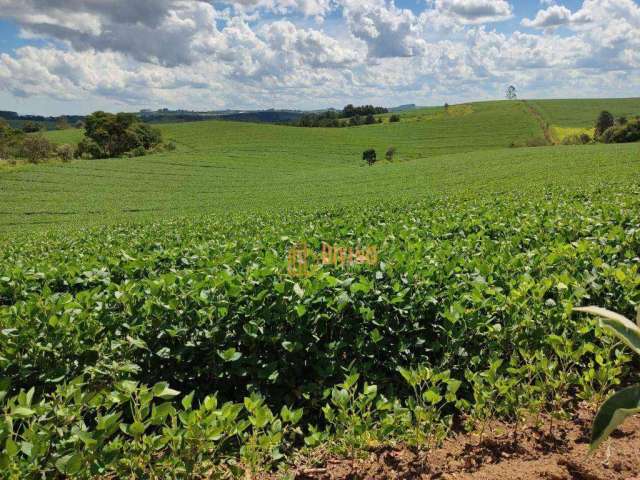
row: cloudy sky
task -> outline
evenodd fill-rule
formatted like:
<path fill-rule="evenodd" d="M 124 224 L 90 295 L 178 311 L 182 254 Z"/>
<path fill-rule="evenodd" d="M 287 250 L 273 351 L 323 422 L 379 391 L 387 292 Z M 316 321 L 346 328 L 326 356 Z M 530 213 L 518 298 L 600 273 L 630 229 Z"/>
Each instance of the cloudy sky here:
<path fill-rule="evenodd" d="M 501 97 L 507 85 L 516 84 L 521 95 L 530 98 L 640 96 L 640 4 L 635 0 L 228 0 L 0 0 L 0 109 L 43 114 L 85 113 L 98 109 L 113 111 L 163 107 L 205 110 L 228 108 L 321 108 L 352 103 L 372 103 L 389 106 L 407 103 L 430 105 Z"/>

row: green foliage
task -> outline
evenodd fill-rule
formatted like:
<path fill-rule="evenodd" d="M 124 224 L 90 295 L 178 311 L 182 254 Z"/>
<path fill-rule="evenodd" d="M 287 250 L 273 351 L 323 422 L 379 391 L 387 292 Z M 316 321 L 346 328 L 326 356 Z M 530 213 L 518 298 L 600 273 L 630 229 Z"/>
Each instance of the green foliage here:
<path fill-rule="evenodd" d="M 22 128 L 23 132 L 28 133 L 34 133 L 39 132 L 43 129 L 41 125 L 33 121 L 27 121 L 23 124 Z"/>
<path fill-rule="evenodd" d="M 640 114 L 640 98 L 628 98 L 624 99 L 608 98 L 601 99 L 577 99 L 555 100 L 540 100 L 530 101 L 543 115 L 551 125 L 578 128 L 594 128 L 594 121 L 603 110 L 609 111 L 617 117 L 624 116 L 630 119 Z"/>
<path fill-rule="evenodd" d="M 585 133 L 581 134 L 575 134 L 569 135 L 564 138 L 561 143 L 564 145 L 583 145 L 591 143 L 591 137 Z"/>
<path fill-rule="evenodd" d="M 399 115 L 395 114 L 394 114 L 389 117 L 389 123 L 396 123 L 400 122 L 401 119 Z"/>
<path fill-rule="evenodd" d="M 623 125 L 614 126 L 610 127 L 603 132 L 599 139 L 604 143 L 628 143 L 640 141 L 640 120 L 635 120 L 637 121 L 628 122 Z"/>
<path fill-rule="evenodd" d="M 528 412 L 569 413 L 577 400 L 598 397 L 630 378 L 629 357 L 595 322 L 577 322 L 570 311 L 586 301 L 630 309 L 640 302 L 640 278 L 637 259 L 640 243 L 637 147 L 626 145 L 592 145 L 569 148 L 498 150 L 514 140 L 530 137 L 538 128 L 518 101 L 467 106 L 406 112 L 402 124 L 356 129 L 300 129 L 278 126 L 206 122 L 162 127 L 176 142 L 176 151 L 151 153 L 134 161 L 118 159 L 15 169 L 0 176 L 2 234 L 0 254 L 0 370 L 8 381 L 0 382 L 0 409 L 9 422 L 0 423 L 0 462 L 14 479 L 62 476 L 121 478 L 190 477 L 257 472 L 274 468 L 298 446 L 331 448 L 352 455 L 387 442 L 438 445 L 457 416 L 482 427 L 497 417 L 518 421 Z M 380 258 L 373 265 L 318 265 L 323 241 L 352 248 L 377 246 Z M 402 149 L 403 161 L 366 169 L 353 159 L 366 148 L 385 150 L 391 143 Z M 312 259 L 307 277 L 292 277 L 288 271 L 289 252 L 305 241 Z M 66 130 L 46 135 L 66 142 L 81 132 Z"/>
<path fill-rule="evenodd" d="M 20 147 L 20 156 L 27 159 L 30 163 L 38 163 L 46 159 L 53 154 L 55 150 L 54 146 L 47 138 L 40 134 L 36 135 L 28 135 L 23 138 Z"/>
<path fill-rule="evenodd" d="M 160 131 L 141 122 L 135 114 L 123 113 L 114 114 L 98 111 L 85 118 L 85 138 L 78 147 L 82 155 L 89 155 L 96 158 L 118 157 L 130 152 L 129 156 L 139 156 L 144 152 L 161 143 L 161 135 Z"/>
<path fill-rule="evenodd" d="M 371 166 L 372 165 L 376 162 L 377 158 L 376 151 L 373 149 L 368 149 L 363 152 L 362 157 L 363 161 L 367 162 L 367 164 Z"/>
<path fill-rule="evenodd" d="M 0 410 L 3 420 L 0 424 L 0 466 L 8 478 L 33 478 L 65 476 L 71 478 L 115 477 L 158 478 L 170 471 L 173 478 L 190 478 L 207 475 L 229 473 L 233 466 L 226 461 L 238 457 L 250 472 L 263 471 L 282 457 L 281 450 L 288 449 L 301 433 L 296 426 L 302 418 L 302 411 L 283 407 L 279 415 L 272 413 L 259 396 L 246 397 L 243 403 L 220 403 L 215 395 L 206 396 L 196 403 L 193 394 L 182 396 L 178 402 L 179 392 L 162 383 L 149 387 L 134 381 L 120 381 L 109 389 L 93 390 L 86 385 L 84 378 L 79 377 L 57 387 L 55 391 L 42 397 L 32 389 L 8 397 L 6 384 L 0 387 Z"/>
<path fill-rule="evenodd" d="M 385 156 L 386 160 L 391 161 L 395 158 L 397 151 L 396 147 L 392 146 L 390 146 L 387 150 L 385 154 Z"/>
<path fill-rule="evenodd" d="M 371 124 L 382 122 L 376 119 L 374 115 L 387 113 L 388 109 L 381 107 L 375 107 L 371 105 L 356 107 L 352 105 L 347 105 L 342 111 L 330 110 L 319 113 L 310 113 L 302 115 L 294 124 L 301 127 L 330 127 L 335 128 L 349 126 L 358 126 L 364 124 Z M 349 121 L 343 121 L 340 119 L 349 119 Z M 364 122 L 360 117 L 365 117 Z"/>
<path fill-rule="evenodd" d="M 628 417 L 640 412 L 640 385 L 635 385 L 615 393 L 606 400 L 600 408 L 594 420 L 591 439 L 591 450 L 595 449 Z M 619 314 L 599 307 L 574 308 L 575 311 L 591 314 L 600 318 L 600 324 L 611 333 L 622 341 L 637 354 L 640 354 L 640 308 L 638 312 L 637 324 Z"/>
<path fill-rule="evenodd" d="M 64 162 L 69 162 L 75 157 L 76 153 L 76 148 L 72 145 L 68 144 L 59 145 L 56 149 L 56 153 L 60 159 Z"/>
<path fill-rule="evenodd" d="M 595 136 L 600 137 L 608 129 L 615 125 L 615 121 L 613 116 L 610 112 L 606 111 L 602 111 L 599 115 L 596 121 L 595 130 Z"/>
<path fill-rule="evenodd" d="M 349 103 L 342 111 L 342 118 L 349 118 L 357 116 L 372 116 L 378 114 L 383 114 L 388 112 L 387 108 L 381 107 L 375 107 L 372 105 L 366 105 L 355 107 Z"/>

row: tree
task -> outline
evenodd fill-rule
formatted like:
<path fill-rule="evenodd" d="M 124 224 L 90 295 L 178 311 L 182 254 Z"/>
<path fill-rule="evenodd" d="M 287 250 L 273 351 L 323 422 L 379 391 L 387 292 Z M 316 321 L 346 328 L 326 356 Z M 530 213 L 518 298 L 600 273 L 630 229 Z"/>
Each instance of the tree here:
<path fill-rule="evenodd" d="M 607 111 L 602 111 L 598 117 L 595 128 L 595 136 L 597 137 L 601 136 L 604 132 L 615 124 L 613 115 Z"/>
<path fill-rule="evenodd" d="M 370 125 L 376 123 L 376 121 L 375 117 L 371 114 L 367 115 L 367 116 L 365 120 L 365 124 Z"/>
<path fill-rule="evenodd" d="M 6 137 L 7 137 L 13 133 L 13 129 L 11 127 L 8 122 L 1 118 L 0 119 L 0 140 Z"/>
<path fill-rule="evenodd" d="M 40 125 L 32 121 L 29 121 L 25 122 L 22 128 L 22 130 L 26 133 L 32 133 L 39 132 L 41 129 Z"/>
<path fill-rule="evenodd" d="M 377 158 L 376 152 L 374 149 L 370 149 L 363 152 L 363 160 L 367 162 L 369 166 L 373 165 L 376 162 Z"/>
<path fill-rule="evenodd" d="M 349 126 L 357 126 L 362 125 L 362 120 L 360 116 L 358 115 L 354 116 L 349 119 Z"/>
<path fill-rule="evenodd" d="M 394 159 L 396 153 L 396 149 L 394 146 L 390 146 L 387 150 L 385 156 L 386 160 L 391 161 Z"/>
<path fill-rule="evenodd" d="M 39 135 L 27 136 L 25 137 L 22 143 L 22 156 L 32 163 L 37 163 L 40 161 L 45 159 L 50 156 L 54 149 L 53 144 L 46 139 L 42 134 L 37 134 Z"/>
<path fill-rule="evenodd" d="M 65 130 L 70 128 L 70 126 L 68 122 L 66 117 L 62 116 L 64 117 L 59 117 L 56 122 L 56 129 L 61 130 Z"/>
<path fill-rule="evenodd" d="M 91 141 L 83 142 L 79 146 L 80 154 L 87 153 L 95 158 L 108 157 L 116 157 L 135 150 L 141 147 L 147 150 L 152 148 L 161 143 L 161 135 L 160 131 L 141 122 L 136 115 L 129 113 L 122 113 L 114 114 L 98 111 L 85 118 L 85 137 Z"/>
<path fill-rule="evenodd" d="M 400 116 L 396 114 L 394 114 L 389 117 L 389 122 L 392 123 L 400 122 Z"/>
<path fill-rule="evenodd" d="M 59 158 L 64 162 L 68 162 L 72 160 L 75 155 L 76 150 L 74 146 L 69 144 L 64 144 L 57 147 L 56 152 Z"/>
<path fill-rule="evenodd" d="M 449 107 L 449 104 L 447 103 L 445 103 L 444 106 L 445 111 L 448 111 Z"/>
<path fill-rule="evenodd" d="M 376 107 L 372 105 L 367 105 L 355 107 L 351 104 L 345 106 L 342 112 L 342 118 L 350 118 L 356 116 L 364 116 L 388 113 L 388 109 L 381 107 Z"/>
<path fill-rule="evenodd" d="M 628 121 L 628 119 L 624 116 L 620 116 L 617 120 L 618 125 L 623 126 L 627 125 Z"/>
<path fill-rule="evenodd" d="M 511 85 L 507 88 L 506 93 L 506 98 L 509 100 L 513 100 L 517 99 L 517 91 L 515 86 Z"/>

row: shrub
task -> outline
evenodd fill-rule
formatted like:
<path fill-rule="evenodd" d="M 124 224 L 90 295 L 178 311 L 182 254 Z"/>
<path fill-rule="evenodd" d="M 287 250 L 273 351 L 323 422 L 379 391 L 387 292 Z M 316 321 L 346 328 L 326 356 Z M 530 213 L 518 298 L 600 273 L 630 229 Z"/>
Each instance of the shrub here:
<path fill-rule="evenodd" d="M 388 148 L 386 152 L 385 157 L 388 161 L 392 161 L 394 159 L 396 152 L 396 148 L 393 146 L 392 146 Z"/>
<path fill-rule="evenodd" d="M 32 121 L 28 121 L 26 122 L 25 122 L 22 128 L 23 132 L 28 133 L 33 133 L 38 132 L 41 130 L 41 126 L 38 124 Z"/>
<path fill-rule="evenodd" d="M 4 119 L 0 118 L 0 139 L 10 135 L 13 131 L 13 130 L 9 124 L 9 123 L 4 120 Z"/>
<path fill-rule="evenodd" d="M 77 151 L 77 155 L 82 158 L 106 158 L 107 155 L 101 146 L 96 142 L 90 138 L 86 137 L 78 144 Z"/>
<path fill-rule="evenodd" d="M 509 145 L 510 148 L 537 147 L 542 147 L 550 145 L 549 141 L 544 137 L 533 137 L 524 141 L 512 142 Z"/>
<path fill-rule="evenodd" d="M 31 163 L 37 163 L 45 159 L 51 155 L 54 150 L 53 144 L 47 140 L 43 135 L 34 135 L 25 137 L 22 143 L 21 150 L 21 156 L 26 158 Z"/>
<path fill-rule="evenodd" d="M 147 152 L 143 146 L 140 146 L 126 153 L 123 155 L 129 158 L 138 157 L 144 156 Z"/>
<path fill-rule="evenodd" d="M 585 144 L 590 143 L 591 137 L 587 134 L 584 133 L 579 135 L 576 134 L 565 137 L 562 141 L 562 145 L 581 145 Z"/>
<path fill-rule="evenodd" d="M 370 149 L 363 152 L 363 157 L 362 155 L 363 160 L 367 162 L 370 166 L 374 164 L 376 162 L 377 158 L 376 152 L 374 149 Z"/>
<path fill-rule="evenodd" d="M 602 111 L 599 116 L 596 122 L 595 131 L 595 136 L 598 137 L 602 135 L 607 129 L 614 126 L 614 117 L 610 112 L 606 111 Z"/>
<path fill-rule="evenodd" d="M 349 126 L 358 126 L 363 124 L 362 120 L 360 116 L 356 115 L 356 116 L 350 118 L 349 121 Z"/>
<path fill-rule="evenodd" d="M 632 122 L 622 126 L 613 126 L 604 131 L 604 132 L 600 137 L 600 141 L 607 143 L 627 143 L 640 141 L 640 122 Z"/>
<path fill-rule="evenodd" d="M 70 126 L 66 118 L 67 117 L 60 117 L 56 122 L 56 129 L 61 130 L 69 129 L 71 127 Z"/>
<path fill-rule="evenodd" d="M 400 116 L 396 114 L 394 114 L 390 116 L 389 121 L 391 123 L 395 123 L 400 122 Z"/>
<path fill-rule="evenodd" d="M 57 147 L 56 152 L 58 156 L 63 162 L 67 162 L 71 161 L 74 157 L 76 153 L 76 148 L 72 145 L 68 144 L 64 144 Z"/>
<path fill-rule="evenodd" d="M 546 138 L 542 137 L 533 137 L 526 140 L 525 145 L 528 147 L 538 147 L 549 146 L 549 142 Z"/>
<path fill-rule="evenodd" d="M 628 119 L 626 117 L 622 116 L 617 119 L 617 124 L 621 126 L 623 126 L 627 124 L 628 123 Z"/>

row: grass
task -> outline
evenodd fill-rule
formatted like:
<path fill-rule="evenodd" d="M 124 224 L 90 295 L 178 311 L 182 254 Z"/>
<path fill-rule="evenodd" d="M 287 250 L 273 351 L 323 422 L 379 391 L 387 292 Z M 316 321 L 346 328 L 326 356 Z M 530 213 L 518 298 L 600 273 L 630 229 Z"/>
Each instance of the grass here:
<path fill-rule="evenodd" d="M 406 195 L 409 190 L 419 195 L 461 182 L 459 175 L 473 176 L 481 172 L 483 159 L 491 161 L 494 155 L 481 152 L 505 148 L 512 142 L 533 136 L 539 128 L 520 103 L 493 102 L 451 108 L 449 112 L 438 109 L 417 110 L 403 116 L 400 123 L 337 129 L 312 129 L 248 123 L 216 122 L 185 123 L 162 126 L 165 138 L 174 140 L 179 148 L 174 152 L 132 159 L 84 160 L 63 164 L 28 165 L 3 173 L 0 177 L 0 230 L 66 224 L 83 225 L 179 215 L 337 204 L 359 200 L 364 196 L 383 197 L 390 194 Z M 394 164 L 384 163 L 371 168 L 362 166 L 362 150 L 374 147 L 382 159 L 388 146 L 396 146 L 397 154 Z M 53 140 L 69 142 L 78 129 L 48 133 Z M 462 155 L 450 158 L 437 158 L 455 153 Z M 477 158 L 465 154 L 477 151 Z M 511 154 L 503 151 L 504 159 Z"/>
<path fill-rule="evenodd" d="M 582 133 L 582 129 L 592 129 L 600 112 L 604 110 L 610 111 L 616 118 L 623 116 L 630 118 L 640 115 L 640 98 L 629 98 L 625 99 L 579 99 L 557 100 L 540 100 L 530 101 L 540 112 L 550 125 L 559 129 L 577 129 L 569 133 Z"/>

